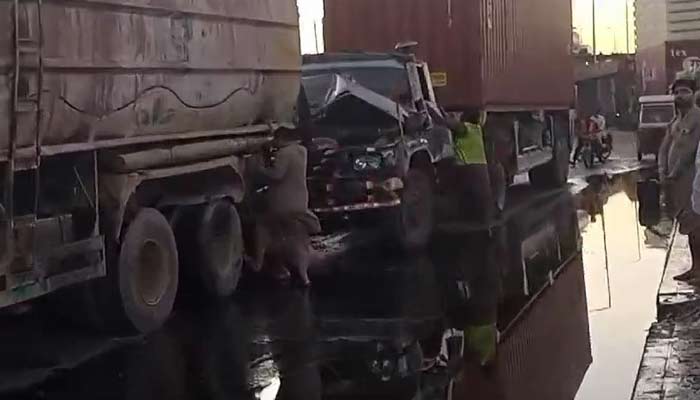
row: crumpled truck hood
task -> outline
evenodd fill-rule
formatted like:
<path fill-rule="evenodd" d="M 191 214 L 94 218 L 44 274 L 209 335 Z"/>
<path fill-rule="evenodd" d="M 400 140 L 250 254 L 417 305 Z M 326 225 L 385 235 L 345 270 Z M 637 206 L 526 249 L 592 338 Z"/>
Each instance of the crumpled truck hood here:
<path fill-rule="evenodd" d="M 304 77 L 302 81 L 310 104 L 312 116 L 317 122 L 326 122 L 334 125 L 343 124 L 343 119 L 358 116 L 380 118 L 390 118 L 394 120 L 403 122 L 408 115 L 406 109 L 395 101 L 377 93 L 355 82 L 338 75 L 339 74 L 327 74 Z"/>

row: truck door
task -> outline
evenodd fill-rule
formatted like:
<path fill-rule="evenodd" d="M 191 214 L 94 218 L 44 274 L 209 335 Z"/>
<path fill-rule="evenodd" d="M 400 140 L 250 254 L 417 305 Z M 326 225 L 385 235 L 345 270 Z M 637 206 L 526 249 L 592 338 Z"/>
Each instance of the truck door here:
<path fill-rule="evenodd" d="M 417 68 L 419 78 L 424 97 L 428 101 L 437 104 L 436 96 L 435 94 L 430 71 L 427 63 L 420 63 Z"/>
<path fill-rule="evenodd" d="M 425 113 L 425 117 L 428 123 L 423 133 L 426 137 L 427 143 L 432 157 L 443 158 L 448 158 L 453 156 L 453 146 L 451 133 L 442 120 L 441 111 L 438 107 L 430 73 L 427 63 L 418 63 L 414 65 L 415 67 L 415 83 L 420 89 L 421 97 L 419 101 L 421 105 L 420 109 Z"/>

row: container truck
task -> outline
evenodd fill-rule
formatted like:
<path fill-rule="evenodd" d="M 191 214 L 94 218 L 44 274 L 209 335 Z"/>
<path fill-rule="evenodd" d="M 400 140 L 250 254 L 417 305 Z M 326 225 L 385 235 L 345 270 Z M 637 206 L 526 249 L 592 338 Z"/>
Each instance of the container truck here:
<path fill-rule="evenodd" d="M 569 0 L 410 0 L 325 0 L 324 35 L 326 52 L 356 51 L 385 51 L 400 42 L 417 41 L 416 57 L 429 63 L 437 100 L 448 112 L 483 111 L 486 115 L 485 127 L 492 184 L 497 203 L 502 204 L 505 189 L 518 173 L 528 171 L 533 184 L 552 187 L 564 185 L 568 175 L 568 157 L 573 126 L 571 109 L 574 102 L 574 76 L 571 52 L 572 30 L 572 9 Z"/>
<path fill-rule="evenodd" d="M 178 287 L 184 279 L 211 295 L 226 296 L 235 290 L 243 258 L 241 225 L 237 207 L 245 198 L 244 158 L 268 142 L 277 128 L 293 123 L 300 82 L 300 57 L 297 8 L 294 0 L 192 1 L 107 0 L 0 0 L 0 166 L 2 170 L 0 216 L 0 307 L 14 305 L 72 285 L 90 281 L 80 292 L 102 319 L 148 333 L 162 324 L 171 311 Z"/>

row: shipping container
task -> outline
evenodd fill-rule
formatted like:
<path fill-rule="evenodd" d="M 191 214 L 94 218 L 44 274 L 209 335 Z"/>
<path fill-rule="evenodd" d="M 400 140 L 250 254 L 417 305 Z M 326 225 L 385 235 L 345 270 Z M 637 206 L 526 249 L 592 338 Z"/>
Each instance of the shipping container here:
<path fill-rule="evenodd" d="M 440 103 L 449 110 L 476 107 L 497 111 L 508 111 L 546 109 L 566 109 L 572 106 L 574 95 L 573 61 L 571 56 L 572 24 L 571 2 L 566 0 L 325 0 L 324 30 L 326 51 L 389 51 L 399 42 L 418 41 L 417 56 L 429 63 Z"/>
<path fill-rule="evenodd" d="M 637 68 L 639 72 L 641 95 L 656 95 L 667 94 L 678 72 L 682 71 L 684 67 L 684 63 L 695 61 L 700 61 L 700 40 L 686 40 L 684 41 L 671 41 L 655 46 L 639 49 L 637 53 Z"/>

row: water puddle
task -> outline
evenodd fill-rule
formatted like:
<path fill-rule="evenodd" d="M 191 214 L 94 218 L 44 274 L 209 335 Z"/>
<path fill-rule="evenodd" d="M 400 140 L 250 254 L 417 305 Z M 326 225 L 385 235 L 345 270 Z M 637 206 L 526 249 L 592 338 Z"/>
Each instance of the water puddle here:
<path fill-rule="evenodd" d="M 642 226 L 639 220 L 639 205 L 636 192 L 637 174 L 628 174 L 609 179 L 597 177 L 581 196 L 584 206 L 580 216 L 582 223 L 583 255 L 591 329 L 593 361 L 576 399 L 583 400 L 627 399 L 631 397 L 648 330 L 656 318 L 656 295 L 663 271 L 666 235 L 670 234 L 671 222 L 667 220 L 650 227 Z"/>

